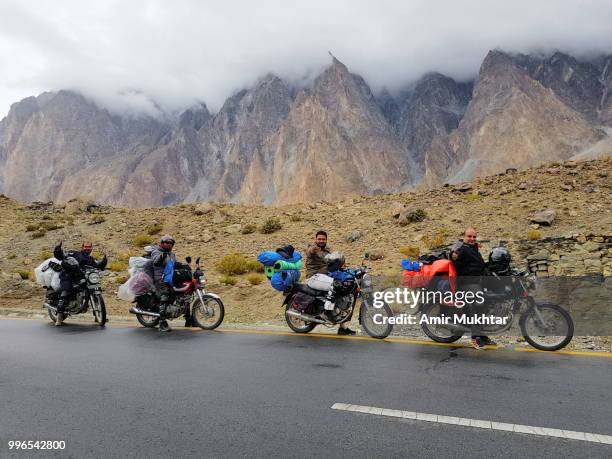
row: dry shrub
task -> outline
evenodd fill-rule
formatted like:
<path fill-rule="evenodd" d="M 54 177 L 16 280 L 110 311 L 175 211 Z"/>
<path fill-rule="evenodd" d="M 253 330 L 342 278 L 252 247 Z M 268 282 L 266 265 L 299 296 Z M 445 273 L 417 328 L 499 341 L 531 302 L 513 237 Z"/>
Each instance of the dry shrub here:
<path fill-rule="evenodd" d="M 536 229 L 530 229 L 527 233 L 527 239 L 531 241 L 538 240 L 542 238 L 542 232 Z"/>
<path fill-rule="evenodd" d="M 141 248 L 152 243 L 153 242 L 153 238 L 149 235 L 143 234 L 139 234 L 134 237 L 133 242 L 134 245 Z"/>
<path fill-rule="evenodd" d="M 243 255 L 238 253 L 227 255 L 225 256 L 214 265 L 217 271 L 223 274 L 230 275 L 236 275 L 243 274 L 249 271 L 248 261 Z"/>
<path fill-rule="evenodd" d="M 230 275 L 223 275 L 219 280 L 219 282 L 222 284 L 234 286 L 237 282 L 237 279 L 234 277 Z"/>
<path fill-rule="evenodd" d="M 257 285 L 261 283 L 266 279 L 263 275 L 256 273 L 252 273 L 247 276 L 247 278 L 248 282 L 252 285 Z"/>
<path fill-rule="evenodd" d="M 402 246 L 404 247 L 400 247 L 399 252 L 404 255 L 410 259 L 417 259 L 420 255 L 420 251 L 419 247 L 413 246 Z"/>

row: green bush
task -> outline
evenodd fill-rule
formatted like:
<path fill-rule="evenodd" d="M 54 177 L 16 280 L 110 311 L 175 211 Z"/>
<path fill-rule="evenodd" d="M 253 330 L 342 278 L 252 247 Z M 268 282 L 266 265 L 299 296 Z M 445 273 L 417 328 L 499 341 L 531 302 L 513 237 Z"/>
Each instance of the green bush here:
<path fill-rule="evenodd" d="M 15 270 L 15 273 L 20 274 L 18 275 L 22 278 L 20 279 L 26 280 L 30 278 L 31 274 L 32 273 L 28 270 L 24 270 L 18 269 L 20 270 Z"/>
<path fill-rule="evenodd" d="M 424 245 L 429 249 L 437 248 L 445 245 L 446 239 L 446 232 L 442 231 L 439 231 L 433 235 L 424 236 L 423 241 Z"/>
<path fill-rule="evenodd" d="M 99 214 L 93 216 L 90 222 L 90 224 L 94 225 L 95 224 L 100 224 L 106 221 L 105 217 Z"/>
<path fill-rule="evenodd" d="M 63 228 L 63 226 L 54 221 L 44 221 L 40 226 L 42 230 L 48 231 L 52 231 L 54 230 Z"/>
<path fill-rule="evenodd" d="M 219 281 L 221 284 L 232 285 L 232 286 L 236 284 L 237 283 L 237 279 L 234 277 L 230 275 L 223 275 L 219 280 Z"/>
<path fill-rule="evenodd" d="M 11 260 L 16 258 L 17 256 L 17 255 L 13 253 L 9 253 L 7 256 L 7 259 Z"/>
<path fill-rule="evenodd" d="M 146 227 L 146 231 L 148 235 L 152 236 L 160 233 L 163 228 L 159 223 L 154 223 Z"/>
<path fill-rule="evenodd" d="M 42 230 L 38 230 L 31 233 L 30 237 L 33 239 L 41 238 L 45 236 L 46 234 L 46 232 L 45 231 L 41 229 Z"/>
<path fill-rule="evenodd" d="M 472 202 L 474 201 L 478 201 L 482 199 L 482 197 L 480 194 L 476 194 L 472 193 L 472 194 L 465 195 L 464 198 L 468 201 Z"/>
<path fill-rule="evenodd" d="M 264 272 L 264 265 L 258 261 L 256 260 L 247 260 L 246 264 L 248 271 L 262 273 Z"/>
<path fill-rule="evenodd" d="M 107 265 L 107 269 L 111 271 L 118 272 L 124 271 L 128 269 L 128 264 L 124 262 L 116 261 L 112 262 Z"/>
<path fill-rule="evenodd" d="M 141 253 L 135 250 L 124 250 L 126 251 L 121 251 L 116 254 L 115 259 L 118 261 L 127 263 L 130 257 L 137 256 L 141 255 L 139 254 Z"/>
<path fill-rule="evenodd" d="M 260 228 L 260 232 L 263 234 L 270 234 L 282 229 L 282 225 L 281 223 L 277 218 L 271 217 L 266 220 Z"/>
<path fill-rule="evenodd" d="M 241 230 L 241 233 L 244 234 L 250 234 L 255 232 L 257 228 L 255 224 L 250 223 L 245 225 L 244 225 Z"/>
<path fill-rule="evenodd" d="M 153 238 L 149 235 L 143 234 L 139 234 L 134 237 L 133 242 L 134 245 L 141 248 L 152 243 L 153 242 Z"/>
<path fill-rule="evenodd" d="M 427 214 L 423 209 L 417 208 L 418 209 L 411 210 L 406 216 L 406 221 L 412 223 L 420 222 L 426 219 L 427 215 Z"/>
<path fill-rule="evenodd" d="M 215 267 L 217 271 L 223 274 L 230 275 L 236 275 L 243 274 L 249 271 L 248 261 L 242 254 L 234 253 L 235 254 L 226 255 L 220 260 L 216 263 Z"/>
<path fill-rule="evenodd" d="M 252 285 L 257 285 L 263 282 L 266 278 L 266 277 L 260 274 L 256 273 L 252 273 L 247 276 L 247 278 L 248 282 Z"/>
<path fill-rule="evenodd" d="M 39 225 L 37 224 L 28 224 L 26 227 L 26 232 L 32 232 L 38 229 L 39 227 Z"/>
<path fill-rule="evenodd" d="M 542 235 L 541 231 L 540 231 L 536 229 L 530 229 L 527 234 L 527 239 L 531 241 L 541 239 Z"/>
<path fill-rule="evenodd" d="M 410 259 L 417 259 L 420 255 L 420 251 L 419 247 L 413 246 L 403 246 L 405 247 L 400 247 L 399 252 L 404 255 Z"/>
<path fill-rule="evenodd" d="M 114 279 L 114 283 L 118 285 L 124 284 L 129 278 L 129 276 L 125 275 L 120 275 L 122 276 L 118 276 Z"/>
<path fill-rule="evenodd" d="M 39 254 L 39 260 L 45 260 L 49 258 L 53 257 L 53 253 L 51 250 L 45 249 L 46 250 L 42 250 Z"/>

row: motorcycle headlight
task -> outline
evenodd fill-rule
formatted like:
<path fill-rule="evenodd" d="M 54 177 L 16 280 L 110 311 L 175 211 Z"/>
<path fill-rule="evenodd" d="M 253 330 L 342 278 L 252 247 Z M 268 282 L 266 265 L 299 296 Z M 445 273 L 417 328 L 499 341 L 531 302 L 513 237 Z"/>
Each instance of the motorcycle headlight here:
<path fill-rule="evenodd" d="M 100 282 L 100 278 L 101 279 L 99 274 L 95 272 L 91 272 L 88 276 L 88 281 L 93 284 L 96 284 Z"/>
<path fill-rule="evenodd" d="M 372 285 L 372 279 L 370 275 L 369 274 L 365 274 L 362 279 L 362 287 L 367 288 L 371 287 Z"/>
<path fill-rule="evenodd" d="M 201 285 L 205 285 L 206 283 L 206 277 L 204 276 L 200 276 L 199 279 L 199 281 Z"/>

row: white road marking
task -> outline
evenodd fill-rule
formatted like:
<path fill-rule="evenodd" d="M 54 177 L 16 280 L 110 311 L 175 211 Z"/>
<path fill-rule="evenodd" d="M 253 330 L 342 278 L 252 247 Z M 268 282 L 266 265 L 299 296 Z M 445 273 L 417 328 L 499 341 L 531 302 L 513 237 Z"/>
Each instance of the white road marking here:
<path fill-rule="evenodd" d="M 335 403 L 331 408 L 335 410 L 349 411 L 382 416 L 392 417 L 422 421 L 473 427 L 477 428 L 529 434 L 533 435 L 553 437 L 607 444 L 612 445 L 612 436 L 594 433 L 580 432 L 516 424 L 447 416 L 374 407 L 339 403 Z"/>

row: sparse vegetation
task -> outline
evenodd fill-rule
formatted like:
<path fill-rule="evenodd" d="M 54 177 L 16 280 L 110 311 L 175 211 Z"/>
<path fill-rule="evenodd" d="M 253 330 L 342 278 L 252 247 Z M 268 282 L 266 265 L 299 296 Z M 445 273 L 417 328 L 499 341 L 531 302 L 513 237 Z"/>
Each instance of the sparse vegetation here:
<path fill-rule="evenodd" d="M 261 283 L 266 279 L 263 275 L 256 273 L 250 273 L 247 277 L 248 282 L 252 285 L 257 285 Z"/>
<path fill-rule="evenodd" d="M 249 271 L 249 262 L 243 255 L 238 253 L 227 255 L 222 258 L 216 263 L 215 267 L 217 271 L 223 274 L 230 275 L 236 275 L 243 274 Z"/>
<path fill-rule="evenodd" d="M 420 255 L 420 251 L 419 247 L 413 246 L 402 246 L 404 247 L 400 247 L 399 252 L 404 255 L 410 259 L 417 259 Z"/>
<path fill-rule="evenodd" d="M 32 273 L 28 270 L 19 269 L 14 271 L 21 277 L 21 279 L 26 280 L 30 278 L 31 274 Z"/>
<path fill-rule="evenodd" d="M 151 236 L 155 235 L 160 233 L 163 228 L 159 223 L 155 223 L 148 225 L 146 228 L 146 233 Z"/>
<path fill-rule="evenodd" d="M 230 285 L 232 286 L 236 284 L 238 282 L 237 281 L 236 277 L 229 275 L 223 275 L 219 280 L 219 281 L 221 284 Z"/>
<path fill-rule="evenodd" d="M 128 264 L 124 262 L 115 261 L 115 262 L 108 263 L 107 268 L 108 270 L 116 272 L 120 272 L 124 271 L 128 269 Z"/>
<path fill-rule="evenodd" d="M 446 244 L 446 240 L 448 235 L 447 231 L 441 230 L 434 234 L 423 237 L 423 243 L 428 249 L 432 249 L 444 246 Z"/>
<path fill-rule="evenodd" d="M 140 254 L 141 253 L 135 250 L 124 250 L 126 251 L 122 251 L 118 252 L 114 258 L 118 261 L 126 263 L 128 262 L 129 258 L 135 256 L 139 256 Z"/>
<path fill-rule="evenodd" d="M 465 199 L 470 202 L 478 201 L 482 199 L 482 196 L 479 194 L 471 193 L 473 194 L 468 194 L 464 196 Z"/>
<path fill-rule="evenodd" d="M 247 260 L 247 267 L 248 271 L 263 273 L 264 271 L 264 265 L 258 261 L 256 260 Z"/>
<path fill-rule="evenodd" d="M 45 236 L 46 235 L 46 231 L 42 230 L 38 230 L 31 233 L 30 237 L 33 239 L 41 238 Z"/>
<path fill-rule="evenodd" d="M 10 260 L 14 259 L 18 256 L 17 255 L 13 253 L 9 253 L 7 256 L 7 259 Z"/>
<path fill-rule="evenodd" d="M 249 223 L 247 224 L 246 224 L 242 227 L 241 232 L 243 234 L 251 234 L 255 232 L 257 228 L 255 224 Z"/>
<path fill-rule="evenodd" d="M 530 229 L 527 234 L 527 239 L 531 241 L 536 240 L 538 240 L 542 238 L 542 232 L 536 229 Z"/>
<path fill-rule="evenodd" d="M 40 226 L 41 229 L 45 231 L 52 231 L 54 230 L 63 228 L 63 226 L 58 223 L 54 221 L 44 221 Z"/>
<path fill-rule="evenodd" d="M 275 217 L 271 217 L 266 220 L 260 228 L 260 232 L 263 234 L 270 234 L 282 229 L 282 225 L 280 221 L 276 218 Z"/>
<path fill-rule="evenodd" d="M 114 283 L 118 285 L 124 284 L 129 278 L 129 276 L 125 275 L 119 275 L 121 276 L 117 276 L 114 280 Z"/>
<path fill-rule="evenodd" d="M 403 221 L 406 223 L 414 223 L 424 221 L 427 217 L 427 213 L 422 209 L 418 208 L 412 210 L 407 213 L 405 218 Z"/>
<path fill-rule="evenodd" d="M 95 224 L 100 224 L 104 222 L 106 220 L 104 216 L 99 214 L 97 214 L 93 216 L 90 222 L 90 224 L 94 225 Z"/>
<path fill-rule="evenodd" d="M 53 257 L 53 253 L 51 250 L 45 249 L 43 251 L 42 249 L 38 256 L 39 260 L 41 260 L 42 261 L 47 259 Z"/>
<path fill-rule="evenodd" d="M 152 243 L 154 239 L 149 235 L 144 234 L 140 234 L 136 236 L 135 236 L 133 240 L 133 244 L 138 247 L 143 247 Z"/>
<path fill-rule="evenodd" d="M 26 225 L 26 232 L 31 232 L 36 231 L 39 227 L 39 225 L 37 224 L 30 224 Z"/>
<path fill-rule="evenodd" d="M 293 214 L 289 216 L 289 221 L 292 222 L 298 222 L 302 220 L 300 215 L 294 214 Z"/>

